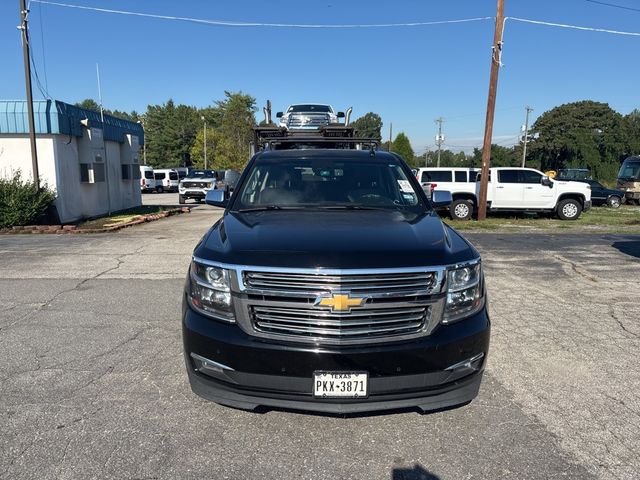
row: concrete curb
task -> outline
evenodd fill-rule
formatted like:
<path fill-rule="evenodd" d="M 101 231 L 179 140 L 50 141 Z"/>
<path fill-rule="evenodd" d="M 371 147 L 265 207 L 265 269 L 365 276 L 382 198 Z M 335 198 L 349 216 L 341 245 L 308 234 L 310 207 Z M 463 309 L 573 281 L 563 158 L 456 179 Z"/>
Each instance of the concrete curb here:
<path fill-rule="evenodd" d="M 112 232 L 132 226 L 141 224 L 184 213 L 190 213 L 191 207 L 181 207 L 162 211 L 156 214 L 150 214 L 142 215 L 128 222 L 112 226 L 97 228 L 79 228 L 75 225 L 39 225 L 17 226 L 9 228 L 0 229 L 0 234 L 72 234 L 95 233 L 103 233 Z"/>

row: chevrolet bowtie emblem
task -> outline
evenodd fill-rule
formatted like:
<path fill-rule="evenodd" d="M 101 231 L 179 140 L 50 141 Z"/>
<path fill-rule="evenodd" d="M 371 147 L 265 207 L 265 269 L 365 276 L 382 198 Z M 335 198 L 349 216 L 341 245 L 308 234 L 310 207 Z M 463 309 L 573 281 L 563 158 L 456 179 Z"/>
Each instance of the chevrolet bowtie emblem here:
<path fill-rule="evenodd" d="M 345 294 L 335 294 L 330 297 L 318 297 L 316 300 L 315 305 L 321 306 L 330 307 L 332 311 L 345 312 L 350 311 L 352 307 L 362 306 L 367 298 L 351 297 Z"/>

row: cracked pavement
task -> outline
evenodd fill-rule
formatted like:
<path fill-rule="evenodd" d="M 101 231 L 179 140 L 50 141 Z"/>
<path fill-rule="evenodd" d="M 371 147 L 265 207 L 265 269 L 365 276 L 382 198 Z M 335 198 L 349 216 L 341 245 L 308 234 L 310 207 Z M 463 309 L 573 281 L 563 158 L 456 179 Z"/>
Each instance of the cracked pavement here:
<path fill-rule="evenodd" d="M 162 478 L 269 478 L 444 479 L 501 478 L 634 479 L 640 477 L 640 369 L 636 368 L 640 341 L 640 305 L 637 293 L 640 264 L 640 236 L 465 233 L 483 254 L 493 326 L 488 368 L 478 399 L 462 408 L 425 415 L 405 411 L 345 418 L 280 411 L 252 413 L 219 406 L 196 397 L 189 389 L 183 363 L 180 324 L 180 295 L 192 248 L 220 211 L 200 205 L 191 212 L 110 234 L 82 235 L 28 235 L 0 236 L 0 479 Z M 174 195 L 148 195 L 144 200 L 173 202 Z"/>

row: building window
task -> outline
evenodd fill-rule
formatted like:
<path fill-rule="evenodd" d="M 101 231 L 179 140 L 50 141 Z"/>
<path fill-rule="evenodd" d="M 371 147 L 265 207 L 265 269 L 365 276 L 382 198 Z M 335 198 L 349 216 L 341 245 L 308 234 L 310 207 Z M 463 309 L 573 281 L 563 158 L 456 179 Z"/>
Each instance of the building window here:
<path fill-rule="evenodd" d="M 122 180 L 131 180 L 131 165 L 126 164 L 122 164 L 121 166 L 121 170 Z"/>
<path fill-rule="evenodd" d="M 104 163 L 80 163 L 80 183 L 98 183 L 105 182 L 105 167 Z"/>
<path fill-rule="evenodd" d="M 93 183 L 92 181 L 91 168 L 91 164 L 84 163 L 80 163 L 80 182 L 83 183 Z"/>
<path fill-rule="evenodd" d="M 97 183 L 105 182 L 105 167 L 104 163 L 94 163 L 93 166 L 93 172 L 94 182 Z"/>

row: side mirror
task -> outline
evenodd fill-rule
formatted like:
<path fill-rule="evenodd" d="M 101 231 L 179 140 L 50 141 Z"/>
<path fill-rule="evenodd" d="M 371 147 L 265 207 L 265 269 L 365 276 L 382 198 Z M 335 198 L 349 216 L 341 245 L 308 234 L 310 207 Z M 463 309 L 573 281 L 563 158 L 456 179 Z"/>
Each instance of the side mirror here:
<path fill-rule="evenodd" d="M 447 191 L 438 190 L 434 190 L 432 193 L 431 203 L 434 208 L 442 208 L 449 207 L 453 201 L 451 192 Z"/>
<path fill-rule="evenodd" d="M 227 206 L 228 200 L 228 196 L 226 191 L 221 189 L 213 189 L 208 191 L 205 197 L 205 203 L 214 206 L 224 208 Z"/>
<path fill-rule="evenodd" d="M 345 113 L 343 112 L 338 112 L 337 115 L 338 118 L 343 118 L 345 117 Z"/>
<path fill-rule="evenodd" d="M 541 179 L 541 184 L 545 186 L 552 187 L 553 187 L 553 182 L 550 178 L 549 176 L 543 175 Z"/>
<path fill-rule="evenodd" d="M 277 112 L 276 115 L 277 118 L 281 118 L 283 116 L 283 112 Z"/>

